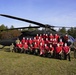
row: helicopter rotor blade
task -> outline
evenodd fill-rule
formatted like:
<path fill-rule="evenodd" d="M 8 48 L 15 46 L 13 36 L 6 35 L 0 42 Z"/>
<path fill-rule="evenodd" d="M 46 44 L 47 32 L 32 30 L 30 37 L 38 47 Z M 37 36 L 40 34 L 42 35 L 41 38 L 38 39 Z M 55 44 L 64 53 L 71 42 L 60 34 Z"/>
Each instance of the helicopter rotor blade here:
<path fill-rule="evenodd" d="M 59 26 L 52 26 L 50 27 L 61 28 L 71 28 L 71 27 Z"/>
<path fill-rule="evenodd" d="M 2 14 L 0 14 L 0 16 L 2 16 L 14 19 L 26 22 L 38 25 L 38 26 L 45 27 L 45 25 L 41 23 L 29 20 L 17 17 L 8 15 Z"/>
<path fill-rule="evenodd" d="M 0 14 L 0 16 L 4 16 L 5 17 L 14 19 L 26 22 L 30 23 L 35 24 L 41 27 L 50 28 L 51 29 L 53 27 L 60 28 L 64 27 L 65 28 L 72 28 L 70 27 L 58 26 L 48 25 L 50 24 L 45 24 L 33 21 L 21 18 L 17 17 L 4 14 Z"/>
<path fill-rule="evenodd" d="M 21 29 L 32 28 L 41 28 L 38 26 L 33 26 L 29 27 L 22 27 L 14 28 L 6 29 L 0 30 L 1 31 L 5 31 L 12 30 Z"/>
<path fill-rule="evenodd" d="M 64 28 L 62 27 L 67 28 L 71 28 L 73 27 L 63 26 L 55 26 L 47 24 L 46 25 L 51 27 L 52 28 Z M 74 28 L 76 28 L 75 26 Z"/>

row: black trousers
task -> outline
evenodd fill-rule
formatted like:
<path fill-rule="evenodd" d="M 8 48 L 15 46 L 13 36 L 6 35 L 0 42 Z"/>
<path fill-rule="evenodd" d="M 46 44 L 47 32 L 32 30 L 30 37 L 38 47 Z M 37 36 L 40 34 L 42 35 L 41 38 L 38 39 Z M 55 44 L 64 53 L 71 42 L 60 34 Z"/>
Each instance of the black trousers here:
<path fill-rule="evenodd" d="M 56 54 L 56 58 L 61 60 L 62 58 L 61 59 L 61 54 L 57 53 Z"/>
<path fill-rule="evenodd" d="M 74 58 L 76 58 L 76 49 L 74 49 Z"/>
<path fill-rule="evenodd" d="M 64 55 L 64 60 L 67 60 L 67 57 L 69 61 L 71 61 L 70 58 L 70 53 L 66 54 L 65 52 Z"/>

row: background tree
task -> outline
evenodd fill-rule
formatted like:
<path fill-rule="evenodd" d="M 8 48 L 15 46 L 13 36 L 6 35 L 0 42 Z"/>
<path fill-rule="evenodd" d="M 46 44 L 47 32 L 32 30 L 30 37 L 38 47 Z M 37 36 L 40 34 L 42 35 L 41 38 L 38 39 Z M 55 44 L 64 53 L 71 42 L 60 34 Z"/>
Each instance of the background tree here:
<path fill-rule="evenodd" d="M 0 34 L 0 39 L 8 39 L 15 38 L 21 35 L 21 31 L 17 30 L 12 30 L 2 31 L 9 28 L 3 24 L 0 26 L 0 31 L 1 29 Z M 11 25 L 10 29 L 15 28 L 13 27 L 15 26 Z"/>
<path fill-rule="evenodd" d="M 58 31 L 62 33 L 66 33 L 67 32 L 65 27 L 62 27 L 62 28 L 58 30 Z"/>
<path fill-rule="evenodd" d="M 8 39 L 15 38 L 21 35 L 21 31 L 17 30 L 11 30 L 9 31 L 2 31 L 0 34 L 0 39 Z"/>
<path fill-rule="evenodd" d="M 15 26 L 11 25 L 10 29 L 13 29 L 14 27 Z"/>
<path fill-rule="evenodd" d="M 7 25 L 6 27 L 3 23 L 0 27 L 0 31 L 1 30 L 7 29 Z"/>
<path fill-rule="evenodd" d="M 71 28 L 67 30 L 67 33 L 75 38 L 76 38 L 76 28 L 71 27 Z"/>

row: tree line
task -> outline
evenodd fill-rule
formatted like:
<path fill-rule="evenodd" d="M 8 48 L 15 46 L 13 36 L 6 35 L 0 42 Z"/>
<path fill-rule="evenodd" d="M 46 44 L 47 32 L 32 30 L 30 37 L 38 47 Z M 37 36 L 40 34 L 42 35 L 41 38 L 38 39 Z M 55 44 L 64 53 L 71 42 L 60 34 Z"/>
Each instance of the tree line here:
<path fill-rule="evenodd" d="M 14 28 L 14 27 L 12 24 L 10 28 L 9 28 L 3 24 L 1 25 L 0 26 L 0 39 L 8 39 L 15 38 L 21 35 L 21 31 L 19 30 L 7 30 L 10 29 Z"/>
<path fill-rule="evenodd" d="M 76 38 L 76 28 L 70 27 L 72 28 L 67 29 L 64 27 L 62 27 L 62 28 L 58 30 L 58 31 L 62 33 L 66 33 L 70 35 L 75 38 Z"/>
<path fill-rule="evenodd" d="M 17 37 L 21 35 L 21 31 L 16 29 L 17 30 L 7 30 L 10 29 L 14 28 L 14 26 L 12 24 L 10 28 L 9 28 L 3 24 L 1 25 L 0 26 L 0 39 L 6 39 L 4 38 L 8 39 Z M 64 27 L 60 28 L 59 27 L 58 31 L 65 34 L 67 33 L 68 34 L 75 38 L 76 38 L 76 28 L 70 27 L 72 28 L 67 29 Z M 30 28 L 27 30 L 39 30 L 34 28 L 30 29 Z M 7 29 L 6 31 L 4 30 Z M 30 25 L 29 24 L 29 26 L 30 26 Z"/>

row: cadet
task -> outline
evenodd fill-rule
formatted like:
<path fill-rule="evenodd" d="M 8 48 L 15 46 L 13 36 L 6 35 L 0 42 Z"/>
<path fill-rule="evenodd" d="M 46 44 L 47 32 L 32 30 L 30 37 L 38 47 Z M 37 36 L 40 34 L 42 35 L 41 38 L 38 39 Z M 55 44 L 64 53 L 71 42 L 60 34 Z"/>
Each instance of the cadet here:
<path fill-rule="evenodd" d="M 26 44 L 25 43 L 26 40 L 24 36 L 22 40 L 21 39 L 22 44 Z"/>
<path fill-rule="evenodd" d="M 54 49 L 54 48 L 50 43 L 49 51 L 49 55 L 50 53 L 51 57 L 53 57 Z"/>
<path fill-rule="evenodd" d="M 10 46 L 10 51 L 13 52 L 14 52 L 14 46 L 13 42 Z"/>
<path fill-rule="evenodd" d="M 30 37 L 29 42 L 29 47 L 33 42 L 33 41 Z"/>
<path fill-rule="evenodd" d="M 29 47 L 29 50 L 30 54 L 34 54 L 34 48 L 32 43 Z"/>
<path fill-rule="evenodd" d="M 39 47 L 40 51 L 40 56 L 44 56 L 45 52 L 44 49 L 44 47 L 41 42 Z"/>
<path fill-rule="evenodd" d="M 50 39 L 54 39 L 54 37 L 52 33 L 50 33 L 49 38 Z"/>
<path fill-rule="evenodd" d="M 59 43 L 62 48 L 64 44 L 64 43 L 61 38 L 59 42 Z"/>
<path fill-rule="evenodd" d="M 64 43 L 67 43 L 69 38 L 67 34 L 64 36 Z"/>
<path fill-rule="evenodd" d="M 58 42 L 56 49 L 56 58 L 60 59 L 61 61 L 62 49 L 62 48 L 59 44 Z"/>
<path fill-rule="evenodd" d="M 35 41 L 34 46 L 34 54 L 37 55 L 39 54 L 39 48 L 37 43 Z"/>
<path fill-rule="evenodd" d="M 76 39 L 73 44 L 74 46 L 73 45 L 74 49 L 74 58 L 76 58 Z"/>
<path fill-rule="evenodd" d="M 66 45 L 68 44 L 66 42 L 64 48 L 63 46 L 64 56 L 65 61 L 66 60 L 68 56 L 69 61 L 71 61 L 70 58 L 70 47 Z"/>
<path fill-rule="evenodd" d="M 19 37 L 18 39 L 17 37 L 16 44 L 20 43 Z"/>
<path fill-rule="evenodd" d="M 28 44 L 25 42 L 23 46 L 23 51 L 24 53 L 28 53 Z"/>
<path fill-rule="evenodd" d="M 22 50 L 22 48 L 23 46 L 21 42 L 16 44 L 16 49 L 17 51 L 15 52 L 21 52 Z"/>
<path fill-rule="evenodd" d="M 48 56 L 49 48 L 46 43 L 44 46 L 45 57 L 46 56 L 47 57 Z"/>
<path fill-rule="evenodd" d="M 37 33 L 36 38 L 37 39 L 39 39 L 39 35 Z"/>
<path fill-rule="evenodd" d="M 60 36 L 57 34 L 55 34 L 54 39 L 55 37 L 58 43 Z"/>

